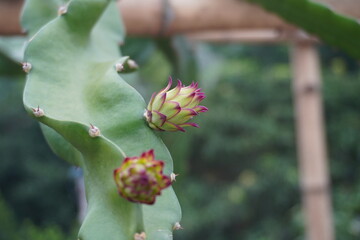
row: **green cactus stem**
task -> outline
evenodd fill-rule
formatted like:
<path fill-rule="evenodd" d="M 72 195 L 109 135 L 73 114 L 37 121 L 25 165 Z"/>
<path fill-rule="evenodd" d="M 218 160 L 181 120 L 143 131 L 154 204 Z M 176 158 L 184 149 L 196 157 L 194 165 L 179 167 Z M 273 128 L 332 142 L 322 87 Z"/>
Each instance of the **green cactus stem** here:
<path fill-rule="evenodd" d="M 25 5 L 22 20 L 23 26 L 31 38 L 25 52 L 24 62 L 31 64 L 31 69 L 28 73 L 23 98 L 25 108 L 30 115 L 40 122 L 44 135 L 53 151 L 62 158 L 71 163 L 82 168 L 84 173 L 88 211 L 79 233 L 79 240 L 128 240 L 145 236 L 147 240 L 171 240 L 174 223 L 180 222 L 181 214 L 180 206 L 172 188 L 164 189 L 153 205 L 140 205 L 129 201 L 119 196 L 112 172 L 120 165 L 126 156 L 138 156 L 148 149 L 154 149 L 158 158 L 164 161 L 164 174 L 168 176 L 173 172 L 172 159 L 166 147 L 148 126 L 143 117 L 143 113 L 146 106 L 144 100 L 135 89 L 127 84 L 119 75 L 115 66 L 118 62 L 124 64 L 131 70 L 131 62 L 119 54 L 118 43 L 124 40 L 124 31 L 118 13 L 115 1 L 105 0 L 73 0 L 68 2 L 57 0 L 28 0 Z M 66 11 L 59 9 L 62 6 L 66 6 Z"/>

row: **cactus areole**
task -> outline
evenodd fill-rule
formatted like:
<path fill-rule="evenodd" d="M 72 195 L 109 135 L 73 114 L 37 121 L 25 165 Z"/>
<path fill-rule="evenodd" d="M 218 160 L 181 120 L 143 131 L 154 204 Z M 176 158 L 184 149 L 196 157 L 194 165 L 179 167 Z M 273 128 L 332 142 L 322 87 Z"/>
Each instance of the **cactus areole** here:
<path fill-rule="evenodd" d="M 173 90 L 169 90 L 172 84 L 172 79 L 170 76 L 167 87 L 162 90 L 158 93 L 154 93 L 152 96 L 144 115 L 150 127 L 156 130 L 165 131 L 180 131 L 185 132 L 184 127 L 190 126 L 199 127 L 196 123 L 188 122 L 188 121 L 201 112 L 205 112 L 209 109 L 198 104 L 205 98 L 205 95 L 198 86 L 197 82 L 185 87 L 179 79 L 177 85 Z"/>
<path fill-rule="evenodd" d="M 120 195 L 130 201 L 148 204 L 153 204 L 157 195 L 160 195 L 161 190 L 171 185 L 171 181 L 170 177 L 163 175 L 163 171 L 164 161 L 159 161 L 154 159 L 154 154 L 153 150 L 149 150 L 149 151 L 142 153 L 140 157 L 129 157 L 125 158 L 121 166 L 114 171 L 114 176 L 118 189 Z"/>

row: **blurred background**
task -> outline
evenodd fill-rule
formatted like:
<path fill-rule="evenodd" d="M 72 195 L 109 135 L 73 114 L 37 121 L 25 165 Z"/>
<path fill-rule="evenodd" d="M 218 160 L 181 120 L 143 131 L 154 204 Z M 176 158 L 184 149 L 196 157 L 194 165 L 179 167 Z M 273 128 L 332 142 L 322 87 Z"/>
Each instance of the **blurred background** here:
<path fill-rule="evenodd" d="M 181 36 L 176 36 L 169 38 L 152 38 L 128 37 L 121 49 L 123 54 L 131 56 L 141 67 L 138 72 L 121 76 L 137 89 L 148 102 L 152 93 L 165 86 L 169 75 L 187 84 L 197 80 L 208 97 L 202 103 L 210 109 L 195 120 L 202 128 L 187 129 L 187 133 L 159 133 L 173 155 L 175 173 L 180 174 L 173 186 L 182 206 L 183 215 L 182 224 L 184 230 L 175 232 L 174 240 L 226 240 L 233 239 L 256 240 L 271 240 L 304 239 L 304 218 L 302 214 L 296 151 L 291 68 L 289 62 L 289 44 L 219 44 L 191 41 Z M 79 225 L 75 181 L 78 171 L 52 153 L 44 139 L 37 122 L 26 115 L 22 103 L 22 93 L 25 77 L 15 55 L 22 51 L 19 39 L 3 37 L 0 41 L 0 224 L 0 240 L 60 240 L 75 239 Z M 360 110 L 360 95 L 359 66 L 356 60 L 333 48 L 324 44 L 316 46 L 320 52 L 326 124 L 326 137 L 330 168 L 335 227 L 337 239 L 345 240 L 360 239 Z"/>

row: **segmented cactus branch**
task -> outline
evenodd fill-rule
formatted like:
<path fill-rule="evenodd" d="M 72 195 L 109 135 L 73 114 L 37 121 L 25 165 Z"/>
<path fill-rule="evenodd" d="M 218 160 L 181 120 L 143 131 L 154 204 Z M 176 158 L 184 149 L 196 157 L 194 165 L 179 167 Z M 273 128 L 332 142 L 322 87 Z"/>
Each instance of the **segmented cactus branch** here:
<path fill-rule="evenodd" d="M 81 167 L 84 173 L 88 211 L 79 233 L 79 240 L 132 240 L 137 233 L 139 237 L 146 236 L 147 240 L 172 240 L 173 225 L 181 219 L 181 211 L 178 201 L 171 187 L 163 190 L 161 196 L 157 197 L 155 204 L 150 206 L 140 206 L 119 196 L 112 172 L 120 166 L 125 156 L 138 156 L 149 149 L 154 149 L 156 156 L 164 162 L 164 174 L 168 176 L 173 172 L 172 159 L 164 144 L 147 125 L 143 115 L 146 104 L 138 92 L 121 78 L 116 65 L 122 63 L 125 71 L 134 71 L 137 67 L 127 58 L 120 55 L 118 43 L 124 40 L 124 31 L 114 1 L 104 0 L 73 0 L 68 2 L 56 0 L 28 0 L 24 8 L 23 25 L 31 37 L 26 49 L 24 62 L 28 64 L 24 69 L 27 73 L 27 80 L 23 97 L 25 108 L 31 116 L 40 122 L 45 137 L 55 153 L 70 163 Z"/>

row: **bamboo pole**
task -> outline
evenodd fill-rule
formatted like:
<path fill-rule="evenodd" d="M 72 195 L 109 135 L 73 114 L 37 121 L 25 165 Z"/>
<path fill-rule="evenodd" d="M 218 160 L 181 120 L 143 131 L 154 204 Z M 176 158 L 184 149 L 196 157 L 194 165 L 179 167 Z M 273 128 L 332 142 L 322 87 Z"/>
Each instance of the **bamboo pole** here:
<path fill-rule="evenodd" d="M 234 43 L 263 44 L 268 44 L 281 43 L 298 40 L 305 41 L 316 42 L 320 41 L 314 37 L 309 35 L 302 31 L 271 29 L 243 29 L 241 30 L 215 31 L 211 31 L 197 32 L 184 35 L 191 41 L 201 42 L 202 41 L 216 43 Z"/>
<path fill-rule="evenodd" d="M 293 29 L 293 26 L 286 23 L 275 15 L 265 11 L 260 7 L 249 3 L 243 0 L 139 0 L 119 0 L 118 6 L 123 18 L 128 34 L 132 36 L 149 36 L 168 35 L 200 31 L 204 31 L 244 29 L 276 29 L 280 30 Z M 0 0 L 0 35 L 14 35 L 21 34 L 21 28 L 19 22 L 19 17 L 23 0 Z M 329 6 L 340 13 L 344 14 L 357 19 L 360 18 L 360 0 L 317 0 L 316 1 Z"/>
<path fill-rule="evenodd" d="M 286 23 L 274 14 L 269 13 L 258 6 L 244 1 L 234 0 L 162 0 L 121 0 L 118 5 L 129 35 L 148 35 L 152 36 L 163 35 L 169 35 L 194 32 L 208 30 L 218 30 L 258 28 L 287 29 L 295 28 L 291 25 Z"/>
<path fill-rule="evenodd" d="M 299 163 L 300 167 L 300 182 L 302 193 L 303 208 L 306 222 L 306 235 L 308 240 L 334 240 L 334 234 L 331 206 L 329 182 L 324 131 L 322 101 L 320 69 L 318 55 L 316 48 L 312 43 L 306 42 L 296 42 L 293 47 L 291 56 L 294 80 L 293 86 L 296 114 L 297 142 Z"/>
<path fill-rule="evenodd" d="M 17 35 L 22 34 L 22 29 L 20 25 L 20 15 L 23 2 L 22 0 L 16 0 L 8 1 L 0 0 L 0 35 Z"/>

